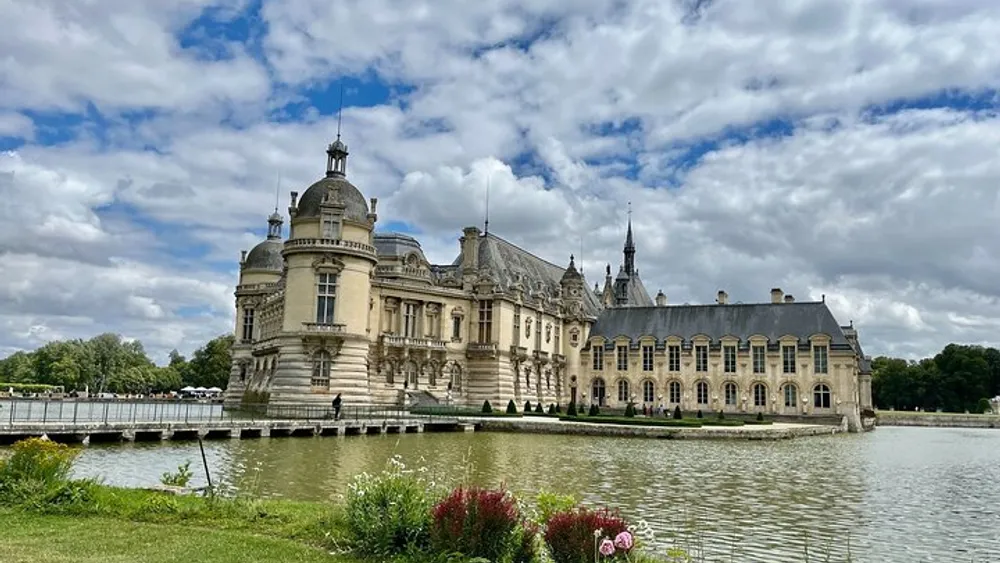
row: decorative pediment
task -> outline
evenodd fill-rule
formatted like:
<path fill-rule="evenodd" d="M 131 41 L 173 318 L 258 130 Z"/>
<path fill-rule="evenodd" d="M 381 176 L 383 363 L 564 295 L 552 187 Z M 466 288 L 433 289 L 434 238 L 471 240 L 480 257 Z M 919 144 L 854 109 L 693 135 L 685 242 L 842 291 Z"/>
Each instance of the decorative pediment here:
<path fill-rule="evenodd" d="M 440 305 L 435 303 L 430 303 L 426 305 L 426 312 L 429 314 L 438 314 L 440 311 Z"/>
<path fill-rule="evenodd" d="M 339 259 L 335 254 L 329 253 L 325 253 L 315 260 L 313 261 L 312 266 L 314 270 L 320 270 L 340 272 L 345 266 L 344 262 Z"/>

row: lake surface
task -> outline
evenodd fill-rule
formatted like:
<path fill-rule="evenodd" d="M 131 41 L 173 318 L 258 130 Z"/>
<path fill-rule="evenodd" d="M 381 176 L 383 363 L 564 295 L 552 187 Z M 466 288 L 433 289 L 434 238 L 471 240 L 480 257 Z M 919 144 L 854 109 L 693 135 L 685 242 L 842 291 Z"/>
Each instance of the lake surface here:
<path fill-rule="evenodd" d="M 213 441 L 204 443 L 213 479 L 228 487 L 266 496 L 310 500 L 339 500 L 353 474 L 380 471 L 392 455 L 399 454 L 410 468 L 424 467 L 438 483 L 454 483 L 467 475 L 481 485 L 505 485 L 531 496 L 540 489 L 575 494 L 588 504 L 618 506 L 629 519 L 645 519 L 655 532 L 657 547 L 674 545 L 705 553 L 707 561 L 804 561 L 807 545 L 813 561 L 846 561 L 848 553 L 855 562 L 1000 561 L 1000 431 L 971 429 L 881 428 L 869 434 L 803 438 L 778 442 L 708 442 L 487 433 L 424 434 Z M 166 442 L 153 444 L 99 445 L 86 447 L 77 464 L 77 475 L 102 477 L 110 484 L 136 486 L 157 484 L 160 474 L 190 460 L 196 475 L 195 484 L 205 484 L 197 443 Z"/>

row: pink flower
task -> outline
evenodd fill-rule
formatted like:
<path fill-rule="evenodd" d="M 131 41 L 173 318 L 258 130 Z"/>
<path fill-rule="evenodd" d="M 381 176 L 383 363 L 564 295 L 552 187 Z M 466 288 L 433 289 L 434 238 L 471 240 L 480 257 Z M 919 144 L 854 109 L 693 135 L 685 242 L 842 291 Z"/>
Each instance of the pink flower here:
<path fill-rule="evenodd" d="M 614 541 L 614 545 L 623 550 L 626 551 L 630 550 L 633 546 L 633 537 L 631 533 L 627 531 L 623 531 L 617 535 Z"/>
<path fill-rule="evenodd" d="M 609 539 L 604 539 L 601 543 L 599 549 L 600 553 L 605 556 L 612 556 L 615 551 L 615 546 L 613 542 Z"/>

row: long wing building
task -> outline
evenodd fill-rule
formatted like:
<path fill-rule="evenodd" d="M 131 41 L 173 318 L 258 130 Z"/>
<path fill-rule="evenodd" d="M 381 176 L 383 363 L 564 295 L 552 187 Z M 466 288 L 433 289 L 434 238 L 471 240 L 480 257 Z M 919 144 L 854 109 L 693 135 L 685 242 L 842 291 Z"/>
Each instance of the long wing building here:
<path fill-rule="evenodd" d="M 853 326 L 840 325 L 824 302 L 799 302 L 775 288 L 763 303 L 731 304 L 722 290 L 711 305 L 669 305 L 661 291 L 652 299 L 640 279 L 630 220 L 620 269 L 614 278 L 609 264 L 602 282 L 591 287 L 570 256 L 567 265 L 555 265 L 501 238 L 472 226 L 463 229 L 452 264 L 430 264 L 416 239 L 405 234 L 376 232 L 377 199 L 367 200 L 347 178 L 348 147 L 339 138 L 327 148 L 327 174 L 302 193 L 291 192 L 288 239 L 282 239 L 283 219 L 276 210 L 268 219 L 268 238 L 241 256 L 236 298 L 236 342 L 226 404 L 327 405 L 338 392 L 347 404 L 441 404 L 479 406 L 486 400 L 502 408 L 511 398 L 518 404 L 590 404 L 622 409 L 627 403 L 672 409 L 780 414 L 801 417 L 841 415 L 852 431 L 861 429 L 861 412 L 871 408 L 871 369 Z"/>

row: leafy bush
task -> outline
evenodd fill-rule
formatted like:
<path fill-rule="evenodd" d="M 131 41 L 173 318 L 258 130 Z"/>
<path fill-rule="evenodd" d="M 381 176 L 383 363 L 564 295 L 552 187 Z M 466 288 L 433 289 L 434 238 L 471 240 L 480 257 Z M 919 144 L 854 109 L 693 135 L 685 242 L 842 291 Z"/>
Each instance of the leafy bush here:
<path fill-rule="evenodd" d="M 524 407 L 524 411 L 522 412 L 532 412 L 533 409 L 530 401 L 526 401 Z"/>
<path fill-rule="evenodd" d="M 485 400 L 482 407 L 482 413 L 484 413 L 488 414 L 493 412 L 492 406 L 488 400 Z"/>
<path fill-rule="evenodd" d="M 161 475 L 160 482 L 164 485 L 178 487 L 186 487 L 190 481 L 194 473 L 190 470 L 191 461 L 187 461 L 182 465 L 178 465 L 178 472 L 166 472 Z"/>
<path fill-rule="evenodd" d="M 674 410 L 673 413 L 673 419 L 677 420 L 681 420 L 682 418 L 682 414 L 679 405 L 676 405 Z"/>
<path fill-rule="evenodd" d="M 545 542 L 548 547 L 552 560 L 556 563 L 581 563 L 595 560 L 595 532 L 601 530 L 601 537 L 614 538 L 628 529 L 628 524 L 617 512 L 606 509 L 592 510 L 581 508 L 555 514 L 548 520 L 545 533 Z"/>
<path fill-rule="evenodd" d="M 511 401 L 510 399 L 506 408 L 506 413 L 509 414 L 517 414 L 518 412 L 515 404 L 512 398 Z"/>
<path fill-rule="evenodd" d="M 12 389 L 14 393 L 45 393 L 56 390 L 56 386 L 41 384 L 19 383 L 14 383 L 0 382 L 0 391 L 5 392 Z"/>
<path fill-rule="evenodd" d="M 13 452 L 8 459 L 0 461 L 0 503 L 13 504 L 43 500 L 58 493 L 70 483 L 69 478 L 73 463 L 79 451 L 64 445 L 42 438 L 31 438 L 15 443 L 12 448 Z"/>
<path fill-rule="evenodd" d="M 758 410 L 756 417 L 756 421 L 758 421 L 759 422 L 764 420 L 763 413 L 759 411 Z"/>
<path fill-rule="evenodd" d="M 515 535 L 517 539 L 512 559 L 512 563 L 533 563 L 539 560 L 539 551 L 538 538 L 542 529 L 537 523 L 526 521 L 521 523 Z"/>
<path fill-rule="evenodd" d="M 421 549 L 427 545 L 429 528 L 429 516 L 432 502 L 429 496 L 427 483 L 411 471 L 407 470 L 397 456 L 391 459 L 388 468 L 381 473 L 374 475 L 363 473 L 355 477 L 348 487 L 345 506 L 345 515 L 348 538 L 364 553 L 376 556 L 387 556 L 403 552 L 409 549 Z"/>
<path fill-rule="evenodd" d="M 981 398 L 977 404 L 977 408 L 976 412 L 980 414 L 988 414 L 992 413 L 992 406 L 988 398 Z"/>
<path fill-rule="evenodd" d="M 636 411 L 633 403 L 629 402 L 626 407 L 624 414 L 625 417 L 632 418 L 636 416 Z"/>
<path fill-rule="evenodd" d="M 573 417 L 577 416 L 577 410 L 575 402 L 570 402 L 567 409 L 567 416 Z"/>
<path fill-rule="evenodd" d="M 585 419 L 578 417 L 560 416 L 558 420 L 576 422 L 584 422 L 590 424 L 613 424 L 633 426 L 662 427 L 688 427 L 697 428 L 706 423 L 702 420 L 682 419 L 678 420 L 670 419 L 644 419 L 630 418 L 619 416 L 597 416 Z"/>
<path fill-rule="evenodd" d="M 543 414 L 545 413 L 545 411 L 541 403 L 540 402 L 535 405 L 534 413 Z"/>
<path fill-rule="evenodd" d="M 522 548 L 520 514 L 514 497 L 506 490 L 493 490 L 458 487 L 433 508 L 430 529 L 431 548 L 440 553 L 457 552 L 469 557 L 481 557 L 489 561 L 507 561 Z"/>
<path fill-rule="evenodd" d="M 579 501 L 572 495 L 563 495 L 544 491 L 540 491 L 536 498 L 536 504 L 538 512 L 538 519 L 540 523 L 548 522 L 553 515 L 557 513 L 572 511 L 577 505 Z"/>
<path fill-rule="evenodd" d="M 599 408 L 596 403 L 592 403 L 590 406 L 588 413 L 588 416 L 598 416 L 600 413 Z"/>

